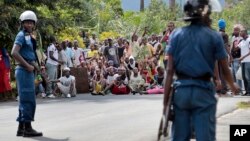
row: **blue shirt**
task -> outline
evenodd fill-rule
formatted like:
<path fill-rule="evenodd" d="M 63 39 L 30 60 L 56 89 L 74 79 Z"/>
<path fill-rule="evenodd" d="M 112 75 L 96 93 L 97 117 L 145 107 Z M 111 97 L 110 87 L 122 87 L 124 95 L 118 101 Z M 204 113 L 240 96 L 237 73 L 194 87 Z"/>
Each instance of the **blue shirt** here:
<path fill-rule="evenodd" d="M 66 46 L 65 52 L 68 58 L 71 58 L 69 59 L 73 58 L 74 54 L 73 56 L 73 52 L 71 48 L 67 47 Z"/>
<path fill-rule="evenodd" d="M 177 29 L 173 32 L 170 38 L 170 42 L 169 47 L 168 54 L 173 57 L 174 67 L 177 73 L 180 73 L 192 77 L 200 77 L 206 75 L 214 76 L 215 61 L 226 58 L 227 56 L 226 49 L 225 51 L 223 40 L 220 34 L 206 26 L 200 25 L 190 25 L 185 27 Z M 184 80 L 183 86 L 186 83 L 197 83 L 198 86 L 202 84 L 197 80 L 193 80 L 194 82 Z"/>
<path fill-rule="evenodd" d="M 21 47 L 19 53 L 25 60 L 29 62 L 33 61 L 37 60 L 36 59 L 33 49 L 33 44 L 31 40 L 31 36 L 29 34 L 25 34 L 25 30 L 24 32 L 23 30 L 19 32 L 16 37 L 15 40 L 14 44 L 16 44 L 20 46 Z"/>

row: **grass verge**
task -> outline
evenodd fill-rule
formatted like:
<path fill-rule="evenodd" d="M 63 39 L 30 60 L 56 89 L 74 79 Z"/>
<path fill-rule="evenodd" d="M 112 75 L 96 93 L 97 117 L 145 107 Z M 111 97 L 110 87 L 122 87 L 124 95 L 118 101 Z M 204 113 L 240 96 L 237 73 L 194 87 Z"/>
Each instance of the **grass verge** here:
<path fill-rule="evenodd" d="M 237 105 L 237 107 L 241 109 L 245 109 L 250 108 L 250 101 L 246 102 L 239 102 Z"/>

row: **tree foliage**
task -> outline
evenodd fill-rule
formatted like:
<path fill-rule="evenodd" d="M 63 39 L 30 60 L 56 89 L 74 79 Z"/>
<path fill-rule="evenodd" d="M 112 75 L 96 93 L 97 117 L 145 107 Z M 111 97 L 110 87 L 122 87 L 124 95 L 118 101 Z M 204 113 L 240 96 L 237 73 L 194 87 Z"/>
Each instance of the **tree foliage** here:
<path fill-rule="evenodd" d="M 19 22 L 19 15 L 26 10 L 32 10 L 36 13 L 38 18 L 37 29 L 41 35 L 43 42 L 45 42 L 52 35 L 56 35 L 61 40 L 70 36 L 73 36 L 70 39 L 74 38 L 80 41 L 79 33 L 81 29 L 89 32 L 93 32 L 98 35 L 104 32 L 106 32 L 114 34 L 118 33 L 122 36 L 129 37 L 136 29 L 140 29 L 137 31 L 142 34 L 144 27 L 148 27 L 148 34 L 155 33 L 161 33 L 165 28 L 167 22 L 174 21 L 177 26 L 186 24 L 180 19 L 183 17 L 183 13 L 178 6 L 170 10 L 163 0 L 151 0 L 150 6 L 142 12 L 134 12 L 128 11 L 124 12 L 121 6 L 121 0 L 75 0 L 73 1 L 65 0 L 0 0 L 0 42 L 1 46 L 6 46 L 11 48 L 14 39 L 20 25 Z M 212 13 L 213 27 L 217 29 L 217 22 L 221 17 L 227 21 L 227 30 L 231 31 L 234 24 L 237 23 L 242 23 L 246 28 L 250 29 L 250 6 L 250 0 L 243 0 L 235 5 L 235 3 L 221 13 Z M 43 46 L 47 46 L 46 42 Z"/>

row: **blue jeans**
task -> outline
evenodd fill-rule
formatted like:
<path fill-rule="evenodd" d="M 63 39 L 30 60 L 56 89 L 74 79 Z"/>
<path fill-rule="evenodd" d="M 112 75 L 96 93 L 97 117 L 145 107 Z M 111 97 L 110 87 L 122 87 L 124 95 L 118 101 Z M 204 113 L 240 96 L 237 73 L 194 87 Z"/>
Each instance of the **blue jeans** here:
<path fill-rule="evenodd" d="M 173 123 L 172 128 L 172 132 L 171 141 L 189 141 L 191 136 L 192 128 L 194 128 L 197 141 L 215 141 L 216 117 L 216 107 L 217 101 L 215 97 L 215 90 L 206 88 L 202 88 L 197 86 L 186 86 L 184 87 L 179 87 L 175 90 L 173 102 L 174 106 L 174 112 L 175 114 Z"/>
<path fill-rule="evenodd" d="M 250 62 L 243 62 L 242 65 L 242 75 L 245 89 L 247 93 L 250 93 Z"/>
<path fill-rule="evenodd" d="M 36 85 L 36 93 L 45 93 L 45 90 L 42 84 L 43 83 L 39 83 L 37 87 Z"/>
<path fill-rule="evenodd" d="M 19 66 L 17 66 L 15 71 L 15 75 L 17 84 L 17 88 L 19 97 L 19 114 L 17 120 L 17 121 L 22 122 L 29 122 L 34 121 L 34 117 L 36 108 L 35 91 L 35 86 L 34 81 L 35 79 L 34 74 L 33 72 L 29 72 L 23 68 Z"/>
<path fill-rule="evenodd" d="M 236 74 L 240 66 L 240 63 L 238 59 L 234 59 L 232 65 L 232 70 L 234 79 L 237 84 L 242 88 L 242 84 L 241 80 L 236 79 Z"/>

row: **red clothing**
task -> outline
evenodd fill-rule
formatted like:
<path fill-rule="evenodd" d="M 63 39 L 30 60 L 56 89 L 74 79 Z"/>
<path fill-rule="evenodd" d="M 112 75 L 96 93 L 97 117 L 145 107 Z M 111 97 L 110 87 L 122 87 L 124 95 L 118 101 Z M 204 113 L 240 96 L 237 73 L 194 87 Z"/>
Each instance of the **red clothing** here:
<path fill-rule="evenodd" d="M 10 69 L 7 69 L 5 64 L 4 61 L 4 60 L 1 50 L 0 51 L 0 93 L 7 92 L 5 91 L 9 91 L 11 90 L 10 77 Z"/>
<path fill-rule="evenodd" d="M 122 84 L 123 85 L 119 85 L 121 86 L 115 84 L 112 89 L 112 91 L 111 89 L 112 94 L 119 95 L 125 95 L 130 93 L 130 89 L 126 86 Z"/>
<path fill-rule="evenodd" d="M 155 69 L 151 69 L 147 70 L 143 70 L 143 73 L 146 77 L 146 83 L 151 83 L 154 77 L 154 76 L 156 73 Z"/>

